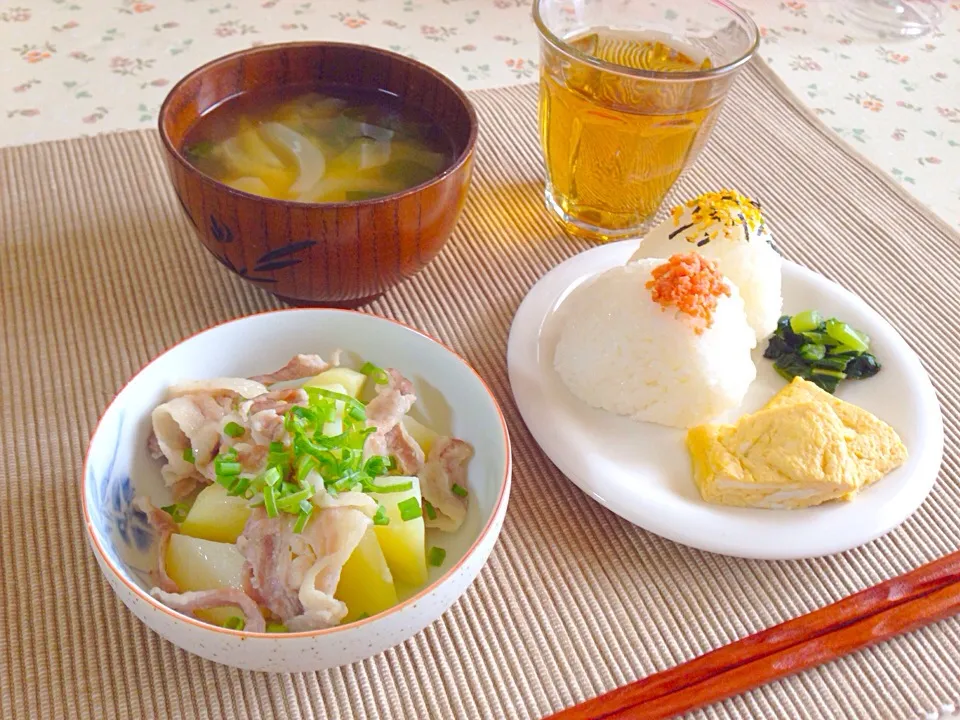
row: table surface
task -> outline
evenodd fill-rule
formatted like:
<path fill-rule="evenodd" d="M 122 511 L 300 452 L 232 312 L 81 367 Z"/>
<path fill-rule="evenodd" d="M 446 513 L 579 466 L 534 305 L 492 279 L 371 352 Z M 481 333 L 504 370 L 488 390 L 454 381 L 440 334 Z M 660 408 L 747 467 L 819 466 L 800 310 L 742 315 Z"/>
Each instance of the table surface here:
<path fill-rule="evenodd" d="M 175 80 L 204 61 L 252 45 L 293 40 L 334 39 L 386 47 L 427 62 L 469 89 L 535 81 L 538 70 L 537 36 L 530 18 L 531 0 L 211 0 L 108 0 L 19 0 L 20 4 L 0 3 L 0 91 L 4 100 L 0 116 L 0 145 L 13 145 L 153 126 L 162 99 Z M 841 0 L 740 0 L 762 28 L 761 55 L 826 124 L 955 228 L 960 228 L 960 24 L 960 1 L 936 0 L 944 16 L 939 31 L 916 40 L 876 39 L 844 20 Z"/>
<path fill-rule="evenodd" d="M 467 89 L 534 81 L 538 70 L 537 36 L 530 17 L 532 0 L 219 0 L 44 0 L 18 0 L 25 5 L 0 3 L 0 73 L 4 102 L 0 117 L 0 144 L 13 145 L 153 125 L 161 101 L 173 82 L 195 66 L 228 52 L 261 43 L 314 39 L 334 39 L 377 45 L 413 56 L 441 70 Z M 955 171 L 960 153 L 960 1 L 935 0 L 944 14 L 939 31 L 917 40 L 877 39 L 851 25 L 843 16 L 843 0 L 741 0 L 762 28 L 761 55 L 824 122 L 954 227 L 960 228 L 960 173 Z"/>

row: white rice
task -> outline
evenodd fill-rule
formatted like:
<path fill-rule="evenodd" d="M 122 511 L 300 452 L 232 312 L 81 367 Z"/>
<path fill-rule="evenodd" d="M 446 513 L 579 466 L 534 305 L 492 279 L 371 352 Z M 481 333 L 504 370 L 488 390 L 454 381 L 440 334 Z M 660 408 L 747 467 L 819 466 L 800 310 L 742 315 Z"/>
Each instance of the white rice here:
<path fill-rule="evenodd" d="M 747 320 L 754 331 L 756 342 L 762 340 L 774 332 L 782 310 L 781 281 L 781 258 L 772 245 L 772 235 L 766 225 L 751 232 L 748 240 L 741 225 L 726 226 L 721 223 L 712 224 L 696 235 L 697 239 L 716 230 L 718 236 L 701 246 L 687 240 L 684 233 L 669 237 L 676 230 L 691 221 L 691 209 L 687 208 L 676 224 L 670 217 L 655 227 L 641 240 L 640 247 L 630 260 L 669 257 L 675 254 L 694 251 L 718 262 L 720 272 L 738 286 L 743 299 Z"/>
<path fill-rule="evenodd" d="M 554 358 L 555 368 L 571 392 L 587 404 L 636 419 L 682 428 L 707 422 L 726 411 L 740 405 L 757 372 L 750 354 L 756 338 L 746 321 L 739 292 L 731 282 L 731 295 L 719 298 L 711 326 L 698 335 L 692 318 L 673 308 L 665 309 L 652 299 L 651 292 L 645 286 L 654 268 L 663 263 L 663 259 L 646 259 L 607 271 L 574 290 L 561 306 L 563 325 Z"/>

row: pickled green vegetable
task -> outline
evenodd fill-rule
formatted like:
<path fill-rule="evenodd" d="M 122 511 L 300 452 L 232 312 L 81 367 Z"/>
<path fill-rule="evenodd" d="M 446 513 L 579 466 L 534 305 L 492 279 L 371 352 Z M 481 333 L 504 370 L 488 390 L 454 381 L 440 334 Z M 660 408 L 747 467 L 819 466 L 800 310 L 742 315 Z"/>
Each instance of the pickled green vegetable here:
<path fill-rule="evenodd" d="M 796 314 L 791 318 L 789 323 L 791 330 L 795 333 L 801 334 L 808 331 L 813 331 L 817 329 L 823 321 L 819 312 L 815 310 L 809 310 Z"/>
<path fill-rule="evenodd" d="M 769 338 L 764 357 L 774 361 L 774 369 L 788 381 L 798 376 L 813 383 L 833 394 L 844 379 L 866 379 L 878 373 L 881 367 L 876 357 L 869 352 L 870 341 L 868 336 L 836 318 L 823 319 L 817 310 L 809 310 L 792 316 L 785 315 L 779 319 L 775 333 Z"/>

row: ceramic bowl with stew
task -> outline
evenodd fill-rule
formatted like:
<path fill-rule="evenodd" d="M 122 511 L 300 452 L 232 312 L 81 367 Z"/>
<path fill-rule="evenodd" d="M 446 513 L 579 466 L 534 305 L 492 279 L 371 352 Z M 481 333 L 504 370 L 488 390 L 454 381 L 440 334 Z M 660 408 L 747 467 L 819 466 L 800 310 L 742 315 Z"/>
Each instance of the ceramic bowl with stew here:
<path fill-rule="evenodd" d="M 159 128 L 171 181 L 182 206 L 205 247 L 230 271 L 293 304 L 357 306 L 419 271 L 436 256 L 451 233 L 462 209 L 470 179 L 478 126 L 476 113 L 464 93 L 439 72 L 404 56 L 371 47 L 329 42 L 313 42 L 261 46 L 219 58 L 193 71 L 174 86 L 160 109 Z M 236 189 L 200 171 L 185 153 L 185 141 L 199 120 L 225 102 L 245 94 L 274 92 L 307 86 L 348 88 L 361 92 L 379 91 L 393 97 L 402 108 L 429 118 L 451 141 L 451 162 L 430 179 L 404 190 L 380 197 L 319 203 L 269 198 Z"/>
<path fill-rule="evenodd" d="M 507 508 L 511 478 L 510 442 L 505 421 L 494 395 L 467 362 L 435 340 L 399 323 L 349 310 L 313 308 L 268 312 L 224 323 L 182 341 L 150 362 L 125 385 L 102 415 L 88 447 L 82 481 L 82 501 L 87 536 L 105 578 L 121 600 L 147 626 L 177 646 L 210 660 L 244 669 L 274 672 L 313 671 L 359 661 L 404 641 L 434 621 L 466 591 L 484 565 L 499 536 Z M 430 567 L 426 585 L 396 605 L 370 617 L 327 629 L 285 633 L 257 633 L 212 625 L 169 608 L 150 595 L 161 540 L 133 499 L 146 495 L 159 507 L 172 501 L 158 464 L 147 451 L 152 409 L 164 400 L 167 387 L 181 380 L 250 375 L 281 366 L 294 354 L 316 352 L 327 358 L 336 347 L 394 366 L 415 384 L 418 410 L 439 432 L 468 440 L 476 451 L 468 467 L 471 506 L 463 525 L 455 532 L 427 540 L 445 546 L 447 556 L 440 567 Z"/>

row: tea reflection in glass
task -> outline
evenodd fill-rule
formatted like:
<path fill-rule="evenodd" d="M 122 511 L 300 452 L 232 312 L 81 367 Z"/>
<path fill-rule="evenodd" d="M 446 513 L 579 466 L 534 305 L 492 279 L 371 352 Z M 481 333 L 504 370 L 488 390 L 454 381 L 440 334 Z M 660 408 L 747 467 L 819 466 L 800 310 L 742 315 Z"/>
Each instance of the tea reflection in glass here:
<path fill-rule="evenodd" d="M 569 231 L 601 241 L 638 235 L 648 227 L 677 176 L 696 156 L 712 128 L 735 72 L 756 49 L 757 33 L 754 23 L 722 1 L 698 0 L 671 3 L 669 10 L 657 10 L 651 3 L 628 0 L 538 0 L 534 15 L 541 33 L 540 131 L 547 169 L 546 201 Z"/>

